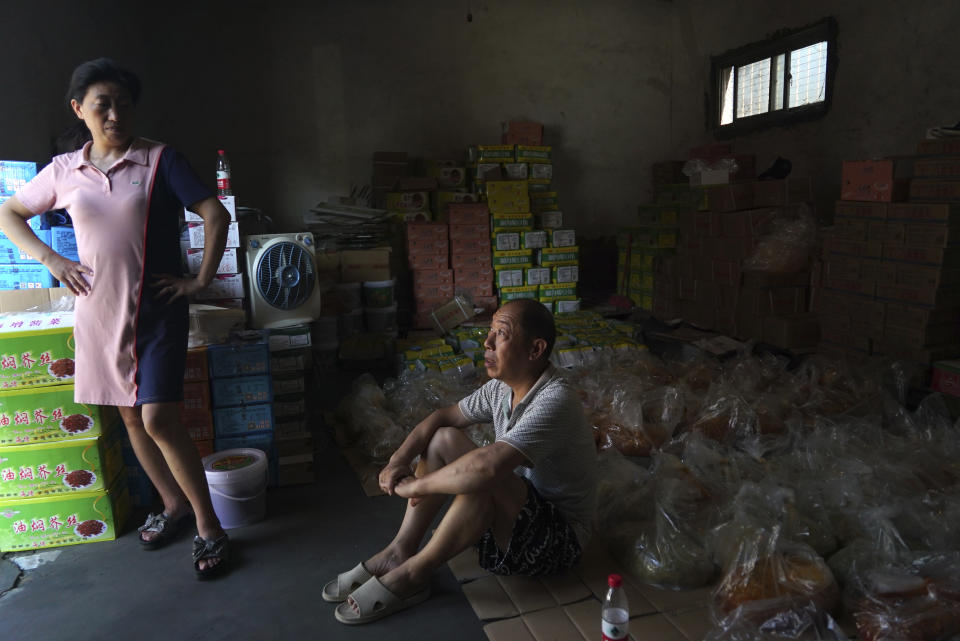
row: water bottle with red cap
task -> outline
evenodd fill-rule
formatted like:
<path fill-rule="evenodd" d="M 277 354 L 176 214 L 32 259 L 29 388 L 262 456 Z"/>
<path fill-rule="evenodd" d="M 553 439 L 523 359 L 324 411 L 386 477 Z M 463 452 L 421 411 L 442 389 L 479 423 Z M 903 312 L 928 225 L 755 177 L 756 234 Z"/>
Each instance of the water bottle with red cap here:
<path fill-rule="evenodd" d="M 618 574 L 609 574 L 608 579 L 608 590 L 602 608 L 602 635 L 603 641 L 618 641 L 628 638 L 629 628 L 629 612 L 627 596 L 622 586 L 622 577 Z"/>

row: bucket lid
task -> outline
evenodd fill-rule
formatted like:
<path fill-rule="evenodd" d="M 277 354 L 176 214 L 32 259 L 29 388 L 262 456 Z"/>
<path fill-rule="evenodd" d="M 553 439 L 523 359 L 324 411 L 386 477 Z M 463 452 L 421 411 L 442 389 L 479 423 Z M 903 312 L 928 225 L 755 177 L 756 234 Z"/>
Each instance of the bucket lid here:
<path fill-rule="evenodd" d="M 262 475 L 267 465 L 267 456 L 262 450 L 254 448 L 236 448 L 216 452 L 203 458 L 202 462 L 208 481 L 212 483 L 223 482 L 249 476 Z"/>
<path fill-rule="evenodd" d="M 377 281 L 363 281 L 363 287 L 376 288 L 392 287 L 396 279 L 389 279 L 391 280 Z"/>

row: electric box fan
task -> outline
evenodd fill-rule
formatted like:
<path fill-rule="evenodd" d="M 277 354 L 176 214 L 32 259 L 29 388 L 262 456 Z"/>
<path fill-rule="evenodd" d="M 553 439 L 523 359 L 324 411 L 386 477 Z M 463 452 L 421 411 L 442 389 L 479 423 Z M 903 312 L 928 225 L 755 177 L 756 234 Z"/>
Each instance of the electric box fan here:
<path fill-rule="evenodd" d="M 309 233 L 251 235 L 246 237 L 246 259 L 250 299 L 251 325 L 255 328 L 275 328 L 311 322 L 320 315 L 321 290 L 318 286 L 313 234 Z"/>

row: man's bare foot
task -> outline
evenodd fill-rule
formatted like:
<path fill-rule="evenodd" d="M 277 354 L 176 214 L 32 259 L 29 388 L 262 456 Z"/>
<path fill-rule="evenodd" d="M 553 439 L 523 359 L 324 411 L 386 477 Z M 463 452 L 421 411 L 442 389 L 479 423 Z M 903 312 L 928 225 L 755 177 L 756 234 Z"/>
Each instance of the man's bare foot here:
<path fill-rule="evenodd" d="M 429 582 L 429 578 L 415 577 L 403 566 L 395 569 L 379 577 L 378 578 L 383 586 L 392 593 L 401 599 L 406 599 L 421 591 Z M 352 597 L 348 597 L 347 601 L 354 612 L 359 613 L 359 609 L 357 604 Z"/>
<path fill-rule="evenodd" d="M 363 562 L 363 565 L 369 573 L 376 577 L 380 577 L 393 570 L 407 560 L 411 555 L 404 552 L 395 545 L 391 544 L 367 560 Z"/>

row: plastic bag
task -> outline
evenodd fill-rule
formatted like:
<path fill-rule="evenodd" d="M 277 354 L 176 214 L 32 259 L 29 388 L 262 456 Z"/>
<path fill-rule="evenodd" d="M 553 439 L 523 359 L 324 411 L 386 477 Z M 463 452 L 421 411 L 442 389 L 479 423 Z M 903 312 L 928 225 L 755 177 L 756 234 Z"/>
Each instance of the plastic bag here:
<path fill-rule="evenodd" d="M 786 604 L 804 604 L 811 601 L 816 607 L 829 612 L 837 605 L 839 590 L 830 569 L 820 556 L 809 546 L 784 540 L 779 525 L 767 530 L 756 530 L 746 535 L 740 542 L 735 555 L 726 566 L 723 577 L 714 591 L 712 606 L 715 620 L 720 621 L 743 604 L 754 601 L 780 599 Z"/>
<path fill-rule="evenodd" d="M 816 247 L 816 222 L 808 206 L 802 204 L 784 210 L 772 221 L 772 233 L 760 238 L 752 255 L 744 261 L 743 269 L 747 271 L 758 271 L 767 273 L 788 274 L 801 272 L 809 268 L 811 255 Z"/>
<path fill-rule="evenodd" d="M 738 607 L 720 621 L 715 629 L 705 637 L 705 641 L 847 641 L 848 636 L 828 613 L 820 609 L 814 603 L 786 603 L 778 599 L 747 602 Z"/>
<path fill-rule="evenodd" d="M 709 161 L 699 158 L 694 158 L 685 162 L 682 171 L 686 176 L 691 177 L 702 173 L 709 170 L 722 170 L 732 174 L 736 173 L 739 167 L 734 158 L 721 158 L 713 161 Z"/>
<path fill-rule="evenodd" d="M 865 577 L 862 585 L 863 595 L 855 605 L 853 611 L 859 638 L 865 641 L 936 641 L 956 638 L 960 633 L 960 559 L 954 554 L 932 555 L 916 560 L 908 566 L 873 571 Z"/>
<path fill-rule="evenodd" d="M 354 381 L 352 393 L 341 402 L 337 410 L 337 415 L 346 425 L 348 445 L 354 445 L 374 460 L 379 461 L 386 460 L 402 443 L 409 431 L 396 424 L 388 412 L 386 406 L 386 398 L 372 375 L 365 373 Z"/>

